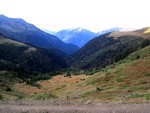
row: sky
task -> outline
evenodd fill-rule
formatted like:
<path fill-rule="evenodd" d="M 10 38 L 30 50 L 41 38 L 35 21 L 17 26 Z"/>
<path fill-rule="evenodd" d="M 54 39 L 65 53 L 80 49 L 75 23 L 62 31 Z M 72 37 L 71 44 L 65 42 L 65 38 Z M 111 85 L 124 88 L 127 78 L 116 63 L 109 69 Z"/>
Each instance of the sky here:
<path fill-rule="evenodd" d="M 14 18 L 21 18 L 28 22 L 33 24 L 38 27 L 42 29 L 46 29 L 52 31 L 56 31 L 69 28 L 75 28 L 80 27 L 88 29 L 95 32 L 108 29 L 111 28 L 117 27 L 126 28 L 141 28 L 150 26 L 150 15 L 149 13 L 150 9 L 149 0 L 0 0 L 0 14 L 6 15 L 6 16 Z"/>

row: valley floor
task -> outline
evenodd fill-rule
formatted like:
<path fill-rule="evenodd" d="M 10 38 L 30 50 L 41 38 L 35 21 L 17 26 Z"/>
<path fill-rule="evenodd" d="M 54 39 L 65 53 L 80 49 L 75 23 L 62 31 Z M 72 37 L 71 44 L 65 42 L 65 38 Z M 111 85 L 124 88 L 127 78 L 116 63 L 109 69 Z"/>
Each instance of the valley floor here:
<path fill-rule="evenodd" d="M 5 102 L 7 101 L 1 101 L 0 104 L 0 113 L 61 113 L 59 112 L 64 113 L 148 113 L 150 110 L 150 103 L 89 103 L 79 103 L 72 101 L 73 102 L 69 101 L 11 101 Z"/>

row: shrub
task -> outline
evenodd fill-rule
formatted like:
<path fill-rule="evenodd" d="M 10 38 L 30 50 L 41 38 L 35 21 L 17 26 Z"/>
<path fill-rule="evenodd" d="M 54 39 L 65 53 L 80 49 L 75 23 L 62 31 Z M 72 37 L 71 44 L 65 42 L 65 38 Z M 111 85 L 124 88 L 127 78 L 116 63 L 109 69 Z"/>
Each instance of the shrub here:
<path fill-rule="evenodd" d="M 150 76 L 150 73 L 144 73 L 144 76 Z"/>
<path fill-rule="evenodd" d="M 106 75 L 110 75 L 112 73 L 108 72 L 107 71 Z"/>
<path fill-rule="evenodd" d="M 9 88 L 8 86 L 5 91 L 10 92 L 11 90 L 10 86 Z"/>
<path fill-rule="evenodd" d="M 87 75 L 92 75 L 96 73 L 97 71 L 98 70 L 91 69 L 90 70 L 86 70 L 84 73 Z"/>
<path fill-rule="evenodd" d="M 101 91 L 101 90 L 97 85 L 96 90 L 97 91 Z"/>
<path fill-rule="evenodd" d="M 57 99 L 58 97 L 53 94 L 49 92 L 46 93 L 37 95 L 35 98 L 37 100 L 44 100 L 53 99 Z"/>
<path fill-rule="evenodd" d="M 70 77 L 71 76 L 71 72 L 68 70 L 66 74 L 66 77 Z"/>
<path fill-rule="evenodd" d="M 0 100 L 3 100 L 3 96 L 1 94 L 0 96 Z"/>

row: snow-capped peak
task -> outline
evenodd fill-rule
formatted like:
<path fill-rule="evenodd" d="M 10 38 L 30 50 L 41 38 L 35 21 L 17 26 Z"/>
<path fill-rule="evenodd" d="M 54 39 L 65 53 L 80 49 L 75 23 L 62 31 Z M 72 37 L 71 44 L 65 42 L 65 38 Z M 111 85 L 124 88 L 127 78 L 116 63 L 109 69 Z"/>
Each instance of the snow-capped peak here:
<path fill-rule="evenodd" d="M 75 30 L 79 32 L 80 32 L 84 29 L 80 27 Z"/>

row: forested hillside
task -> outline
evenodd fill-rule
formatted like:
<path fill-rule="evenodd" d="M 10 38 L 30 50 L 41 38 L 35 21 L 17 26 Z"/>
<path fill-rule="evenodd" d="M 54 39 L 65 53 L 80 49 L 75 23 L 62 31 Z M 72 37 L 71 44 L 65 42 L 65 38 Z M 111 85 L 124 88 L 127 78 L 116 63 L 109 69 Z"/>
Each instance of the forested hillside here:
<path fill-rule="evenodd" d="M 125 58 L 128 55 L 133 52 L 150 44 L 150 34 L 148 33 L 144 33 L 146 29 L 142 29 L 142 30 L 127 32 L 111 32 L 113 33 L 103 35 L 95 38 L 89 42 L 79 50 L 71 55 L 68 59 L 69 63 L 71 64 L 73 68 L 80 69 L 90 69 L 92 68 L 99 69 L 111 64 Z"/>

